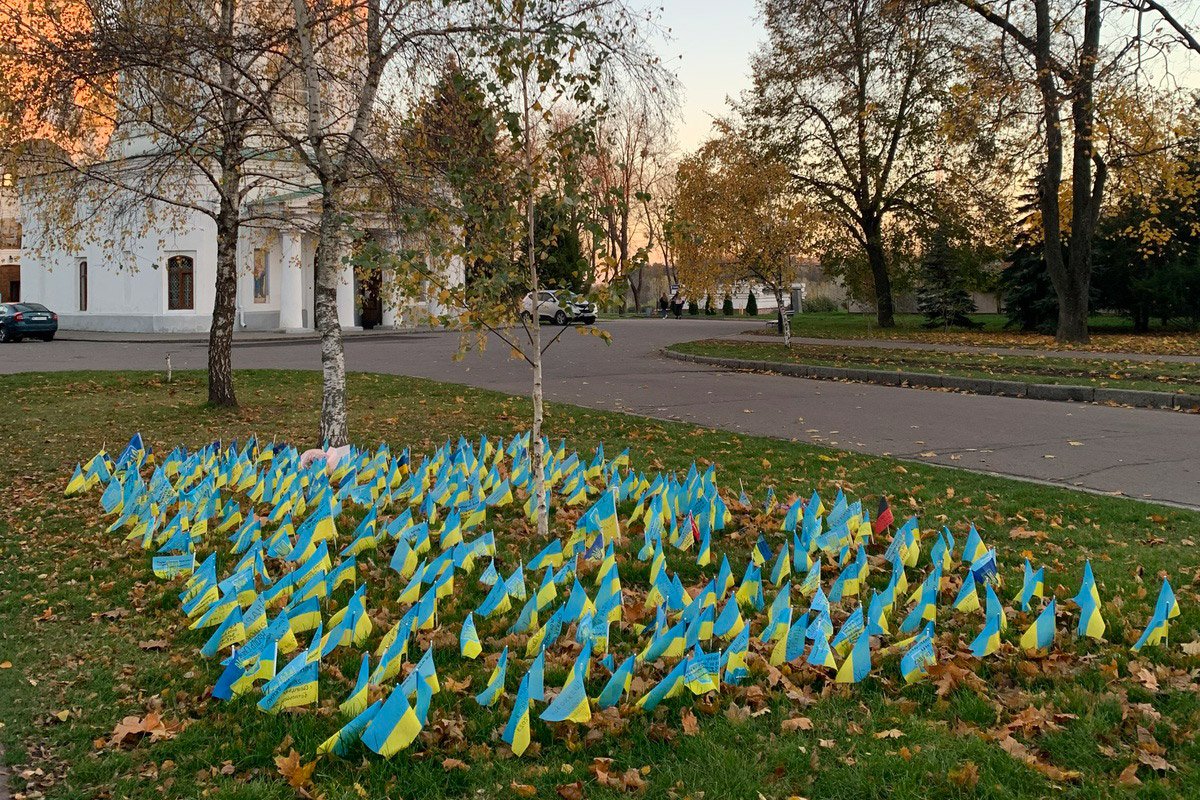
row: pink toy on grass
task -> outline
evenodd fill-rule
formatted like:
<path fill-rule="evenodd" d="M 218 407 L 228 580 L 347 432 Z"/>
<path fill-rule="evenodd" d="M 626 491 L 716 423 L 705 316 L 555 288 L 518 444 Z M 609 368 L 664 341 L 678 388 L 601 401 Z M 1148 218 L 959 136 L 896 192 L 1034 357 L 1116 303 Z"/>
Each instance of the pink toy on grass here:
<path fill-rule="evenodd" d="M 306 468 L 319 459 L 324 460 L 326 473 L 330 475 L 334 472 L 337 464 L 342 457 L 349 453 L 349 446 L 343 446 L 324 450 L 316 448 L 305 451 L 300 458 L 301 467 Z"/>

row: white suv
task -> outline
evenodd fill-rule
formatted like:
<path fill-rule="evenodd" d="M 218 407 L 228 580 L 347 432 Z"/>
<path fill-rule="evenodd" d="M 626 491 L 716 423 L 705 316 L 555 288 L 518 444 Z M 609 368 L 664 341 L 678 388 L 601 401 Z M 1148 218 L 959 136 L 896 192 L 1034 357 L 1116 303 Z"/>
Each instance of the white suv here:
<path fill-rule="evenodd" d="M 596 306 L 585 299 L 563 290 L 540 290 L 539 295 L 538 310 L 541 321 L 550 322 L 559 325 L 566 325 L 572 322 L 581 322 L 587 325 L 595 324 L 596 318 Z M 532 291 L 523 298 L 521 317 L 525 320 L 532 319 L 534 302 Z"/>

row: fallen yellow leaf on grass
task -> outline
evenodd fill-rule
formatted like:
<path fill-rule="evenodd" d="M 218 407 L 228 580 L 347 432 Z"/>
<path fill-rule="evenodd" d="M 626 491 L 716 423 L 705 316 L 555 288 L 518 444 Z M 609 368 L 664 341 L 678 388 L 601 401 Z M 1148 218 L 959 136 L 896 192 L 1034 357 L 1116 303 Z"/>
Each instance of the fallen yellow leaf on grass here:
<path fill-rule="evenodd" d="M 807 717 L 801 716 L 784 720 L 781 725 L 782 732 L 793 732 L 799 730 L 813 730 L 813 721 Z"/>
<path fill-rule="evenodd" d="M 278 770 L 292 788 L 302 790 L 311 784 L 311 777 L 316 765 L 315 761 L 301 765 L 299 753 L 293 748 L 287 756 L 276 756 L 274 760 Z"/>
<path fill-rule="evenodd" d="M 972 789 L 977 785 L 979 778 L 979 771 L 977 765 L 971 761 L 967 761 L 961 768 L 948 770 L 947 777 L 950 782 L 962 788 L 968 789 Z"/>
<path fill-rule="evenodd" d="M 1010 736 L 1005 736 L 998 741 L 999 746 L 1014 758 L 1053 781 L 1060 782 L 1073 781 L 1081 778 L 1081 772 L 1063 769 L 1040 759 L 1023 744 Z"/>
<path fill-rule="evenodd" d="M 142 738 L 149 737 L 151 743 L 172 738 L 184 727 L 181 723 L 165 721 L 157 712 L 152 711 L 140 719 L 135 715 L 126 716 L 121 722 L 116 725 L 108 742 L 109 747 L 135 746 Z"/>
<path fill-rule="evenodd" d="M 582 782 L 576 782 L 557 786 L 556 793 L 564 800 L 583 800 L 583 786 Z"/>
<path fill-rule="evenodd" d="M 730 703 L 725 712 L 726 718 L 732 723 L 736 725 L 746 722 L 750 717 L 750 709 L 747 707 L 741 707 L 734 703 Z"/>
<path fill-rule="evenodd" d="M 1138 762 L 1134 761 L 1127 765 L 1122 771 L 1117 778 L 1118 785 L 1129 787 L 1139 786 L 1143 783 L 1136 775 L 1138 767 Z"/>
<path fill-rule="evenodd" d="M 510 786 L 514 793 L 521 797 L 531 798 L 537 796 L 537 790 L 534 786 L 511 781 Z"/>

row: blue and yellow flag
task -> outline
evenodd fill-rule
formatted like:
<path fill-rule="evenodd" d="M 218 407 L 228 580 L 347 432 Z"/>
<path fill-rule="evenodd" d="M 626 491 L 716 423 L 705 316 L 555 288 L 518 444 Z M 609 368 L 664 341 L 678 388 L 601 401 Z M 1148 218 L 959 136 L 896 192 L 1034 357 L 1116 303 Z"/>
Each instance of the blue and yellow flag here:
<path fill-rule="evenodd" d="M 891 635 L 887 617 L 890 609 L 890 603 L 887 593 L 877 593 L 870 598 L 866 619 L 866 630 L 868 635 Z"/>
<path fill-rule="evenodd" d="M 1160 645 L 1168 640 L 1169 630 L 1169 619 L 1179 613 L 1178 605 L 1173 591 L 1168 582 L 1165 578 L 1152 615 L 1145 629 L 1135 644 L 1131 648 L 1134 652 L 1138 652 L 1146 645 Z"/>
<path fill-rule="evenodd" d="M 552 722 L 571 721 L 581 723 L 588 722 L 591 718 L 590 707 L 582 674 L 577 670 L 573 669 L 566 684 L 558 695 L 543 712 L 539 718 L 545 721 Z"/>
<path fill-rule="evenodd" d="M 830 644 L 838 654 L 844 656 L 851 647 L 861 636 L 866 629 L 866 624 L 863 607 L 860 603 L 855 609 L 843 622 L 836 635 Z"/>
<path fill-rule="evenodd" d="M 985 554 L 988 549 L 982 540 L 974 525 L 972 523 L 962 555 L 962 563 L 966 565 L 971 565 Z"/>
<path fill-rule="evenodd" d="M 684 684 L 684 679 L 688 661 L 682 658 L 664 678 L 637 701 L 636 706 L 647 712 L 652 712 L 662 700 L 674 696 L 680 692 Z"/>
<path fill-rule="evenodd" d="M 386 758 L 405 748 L 413 742 L 423 727 L 416 710 L 410 705 L 402 687 L 396 687 L 389 695 L 371 719 L 361 737 L 364 744 L 374 752 Z"/>
<path fill-rule="evenodd" d="M 1083 577 L 1080 590 L 1073 600 L 1080 609 L 1080 618 L 1077 630 L 1077 636 L 1085 636 L 1098 640 L 1102 640 L 1106 628 L 1106 624 L 1101 613 L 1101 602 L 1099 593 L 1090 564 L 1089 559 L 1085 564 Z"/>
<path fill-rule="evenodd" d="M 987 583 L 985 587 L 986 606 L 985 611 L 985 620 L 994 617 L 998 620 L 999 631 L 1003 631 L 1007 630 L 1007 617 L 1003 607 L 991 583 Z"/>
<path fill-rule="evenodd" d="M 789 582 L 780 588 L 768 611 L 768 619 L 760 637 L 760 641 L 766 642 L 785 637 L 791 622 L 792 609 L 790 603 L 790 596 L 791 584 Z"/>
<path fill-rule="evenodd" d="M 701 695 L 719 690 L 721 654 L 719 652 L 705 653 L 697 647 L 690 658 L 686 659 L 686 666 L 684 672 L 684 685 L 695 695 Z"/>
<path fill-rule="evenodd" d="M 1179 616 L 1180 612 L 1179 606 L 1174 592 L 1168 580 L 1164 579 L 1156 602 L 1155 613 L 1161 615 L 1165 619 L 1169 620 Z"/>
<path fill-rule="evenodd" d="M 483 691 L 476 695 L 475 699 L 481 706 L 488 707 L 493 706 L 503 694 L 508 658 L 508 648 L 506 645 L 500 655 L 497 663 L 493 670 Z"/>
<path fill-rule="evenodd" d="M 928 674 L 928 666 L 936 662 L 936 653 L 933 642 L 934 624 L 931 620 L 925 627 L 902 657 L 900 667 L 905 682 L 910 684 L 920 680 Z"/>
<path fill-rule="evenodd" d="M 936 619 L 936 606 L 942 571 L 940 565 L 935 565 L 933 570 L 914 593 L 917 601 L 901 625 L 900 630 L 905 633 L 915 633 L 925 621 L 931 621 Z"/>
<path fill-rule="evenodd" d="M 339 711 L 344 715 L 357 717 L 367 707 L 368 691 L 370 672 L 369 653 L 363 653 L 356 684 L 347 698 L 339 707 Z"/>
<path fill-rule="evenodd" d="M 749 649 L 749 640 L 750 628 L 746 624 L 731 642 L 723 657 L 724 663 L 724 674 L 723 681 L 731 685 L 737 685 L 749 675 L 749 669 L 747 660 Z"/>
<path fill-rule="evenodd" d="M 512 711 L 504 730 L 502 738 L 511 748 L 514 754 L 518 756 L 522 755 L 528 747 L 530 740 L 530 712 L 531 702 L 529 694 L 529 676 L 527 673 L 520 682 Z"/>
<path fill-rule="evenodd" d="M 497 581 L 474 613 L 486 619 L 494 615 L 507 612 L 511 607 L 511 603 L 504 581 Z"/>
<path fill-rule="evenodd" d="M 621 699 L 629 690 L 636 658 L 629 655 L 613 673 L 598 697 L 597 704 L 598 709 L 603 710 L 617 705 Z"/>
<path fill-rule="evenodd" d="M 354 744 L 359 741 L 363 732 L 374 718 L 383 704 L 383 700 L 378 700 L 366 707 L 328 739 L 317 747 L 317 755 L 333 754 L 344 758 L 348 757 Z"/>
<path fill-rule="evenodd" d="M 1001 614 L 987 613 L 984 626 L 981 632 L 971 643 L 970 650 L 975 657 L 982 658 L 996 652 L 1000 645 L 1001 621 Z"/>
<path fill-rule="evenodd" d="M 773 648 L 769 660 L 770 666 L 779 666 L 786 662 L 795 662 L 803 656 L 806 643 L 806 633 L 809 622 L 808 614 L 803 614 L 789 626 L 786 636 L 779 639 Z"/>
<path fill-rule="evenodd" d="M 616 499 L 614 492 L 605 490 L 593 506 L 601 532 L 606 542 L 612 542 L 620 537 L 620 528 L 617 516 Z"/>
<path fill-rule="evenodd" d="M 473 614 L 468 612 L 461 629 L 460 636 L 460 652 L 465 658 L 474 659 L 480 654 L 482 647 L 475 626 Z"/>
<path fill-rule="evenodd" d="M 953 608 L 958 611 L 963 612 L 971 612 L 981 608 L 973 572 L 968 571 L 964 579 L 960 590 L 953 603 Z"/>
<path fill-rule="evenodd" d="M 86 480 L 80 465 L 77 464 L 73 474 L 68 483 L 64 491 L 64 496 L 70 497 L 83 491 Z"/>
<path fill-rule="evenodd" d="M 784 578 L 791 574 L 791 563 L 786 540 L 782 545 L 773 565 L 771 576 L 771 580 L 772 584 L 778 587 Z"/>
<path fill-rule="evenodd" d="M 1021 637 L 1020 642 L 1021 647 L 1029 651 L 1040 651 L 1048 649 L 1052 646 L 1056 630 L 1056 622 L 1055 618 L 1056 606 L 1056 599 L 1052 598 L 1046 607 L 1025 632 Z"/>
<path fill-rule="evenodd" d="M 864 679 L 870 673 L 871 663 L 870 636 L 862 632 L 858 637 L 850 651 L 849 655 L 838 670 L 835 680 L 838 683 L 857 683 Z"/>
<path fill-rule="evenodd" d="M 258 703 L 258 709 L 272 713 L 287 709 L 316 703 L 318 699 L 319 653 L 319 644 L 313 644 L 309 649 L 293 658 L 288 665 L 263 687 L 264 696 Z"/>
<path fill-rule="evenodd" d="M 544 683 L 544 675 L 545 653 L 544 648 L 535 658 L 528 669 L 526 674 L 529 679 L 529 691 L 531 700 L 537 702 L 544 702 L 545 698 Z"/>
<path fill-rule="evenodd" d="M 1018 597 L 1022 611 L 1029 611 L 1031 602 L 1034 597 L 1044 598 L 1044 578 L 1045 568 L 1042 567 L 1034 571 L 1029 560 L 1025 558 L 1023 573 L 1023 582 L 1021 591 Z"/>

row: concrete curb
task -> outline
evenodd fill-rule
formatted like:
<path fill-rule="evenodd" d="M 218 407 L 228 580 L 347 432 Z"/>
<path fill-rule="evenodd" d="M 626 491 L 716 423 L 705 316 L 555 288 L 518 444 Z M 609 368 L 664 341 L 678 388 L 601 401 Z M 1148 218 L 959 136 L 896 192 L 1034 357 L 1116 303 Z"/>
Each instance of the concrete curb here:
<path fill-rule="evenodd" d="M 63 330 L 56 337 L 56 341 L 62 341 L 113 344 L 166 344 L 208 346 L 208 334 L 163 333 L 159 334 L 129 334 L 87 331 L 69 331 Z M 262 345 L 314 343 L 320 341 L 320 336 L 312 332 L 290 333 L 265 331 L 239 334 L 235 333 L 233 339 L 233 347 Z M 416 330 L 376 330 L 368 331 L 343 329 L 343 339 L 347 341 L 392 341 L 423 334 L 436 333 L 440 331 L 424 329 Z"/>
<path fill-rule="evenodd" d="M 1173 393 L 983 379 L 939 374 L 837 367 L 737 359 L 681 353 L 664 348 L 659 352 L 670 359 L 739 370 L 770 372 L 811 379 L 842 380 L 890 386 L 913 388 L 942 388 L 983 395 L 1015 397 L 1062 402 L 1092 402 L 1186 411 L 1200 411 L 1200 396 Z"/>

